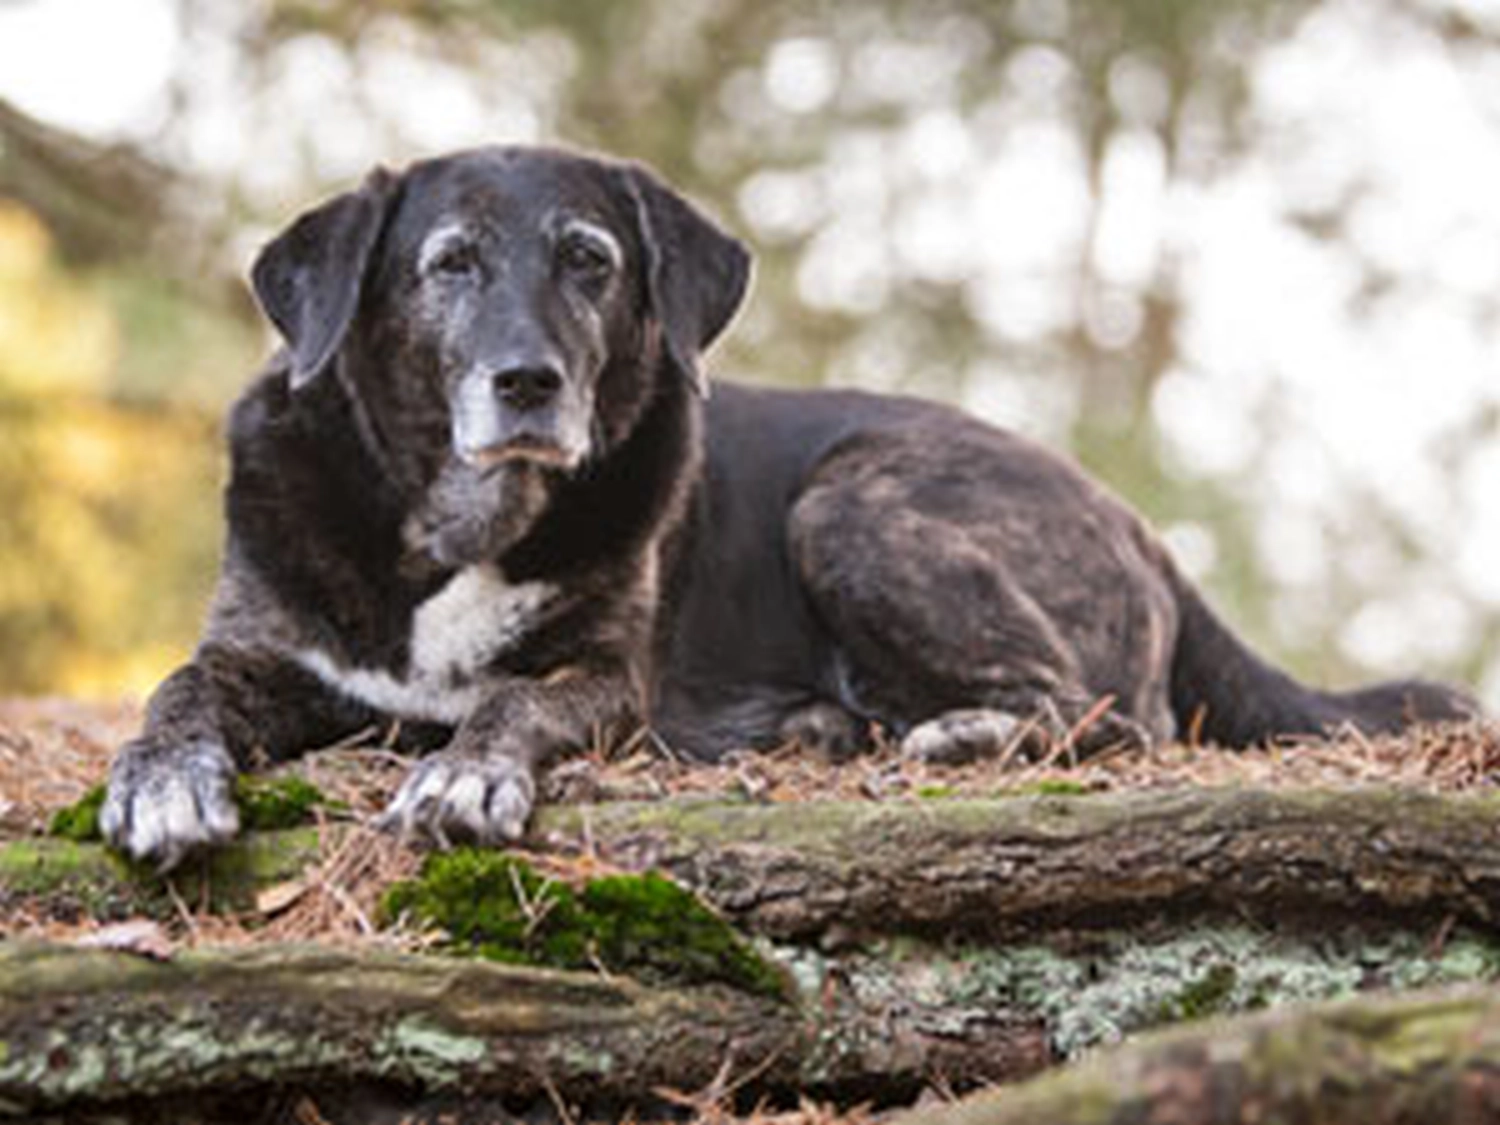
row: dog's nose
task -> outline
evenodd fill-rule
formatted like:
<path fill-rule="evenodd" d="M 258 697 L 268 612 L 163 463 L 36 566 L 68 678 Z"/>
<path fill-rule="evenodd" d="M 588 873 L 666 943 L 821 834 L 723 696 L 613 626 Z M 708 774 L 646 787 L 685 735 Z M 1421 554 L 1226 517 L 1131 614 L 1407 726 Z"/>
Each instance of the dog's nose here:
<path fill-rule="evenodd" d="M 492 381 L 497 395 L 507 406 L 519 410 L 530 410 L 546 406 L 556 397 L 562 386 L 562 372 L 552 363 L 540 362 L 507 367 L 493 374 Z"/>

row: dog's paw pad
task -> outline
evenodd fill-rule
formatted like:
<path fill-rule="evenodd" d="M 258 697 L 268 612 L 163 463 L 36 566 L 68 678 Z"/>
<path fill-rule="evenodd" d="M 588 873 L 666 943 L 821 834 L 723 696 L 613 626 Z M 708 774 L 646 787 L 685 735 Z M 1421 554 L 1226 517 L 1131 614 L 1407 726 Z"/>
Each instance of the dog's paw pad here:
<path fill-rule="evenodd" d="M 234 766 L 227 752 L 217 744 L 202 742 L 162 745 L 143 741 L 127 745 L 114 762 L 99 825 L 106 842 L 135 859 L 153 862 L 163 872 L 175 867 L 190 851 L 230 841 L 239 831 L 239 816 L 232 789 Z"/>
<path fill-rule="evenodd" d="M 1006 712 L 989 709 L 967 709 L 947 712 L 914 727 L 903 738 L 900 745 L 902 754 L 909 758 L 939 765 L 959 765 L 1000 756 L 1017 740 L 1027 738 L 1030 724 Z"/>
<path fill-rule="evenodd" d="M 535 800 L 535 783 L 528 767 L 504 756 L 491 757 L 438 753 L 416 765 L 378 821 L 379 826 L 408 836 L 423 835 L 446 847 L 454 838 L 490 843 L 521 838 Z"/>

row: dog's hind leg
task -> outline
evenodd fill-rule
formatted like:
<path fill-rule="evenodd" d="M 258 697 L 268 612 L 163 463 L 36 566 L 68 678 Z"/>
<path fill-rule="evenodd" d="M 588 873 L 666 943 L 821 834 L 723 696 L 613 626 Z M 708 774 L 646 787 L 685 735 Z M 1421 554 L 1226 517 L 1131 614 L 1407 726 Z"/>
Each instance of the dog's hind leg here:
<path fill-rule="evenodd" d="M 847 664 L 853 704 L 889 725 L 909 754 L 930 760 L 954 762 L 995 755 L 1013 744 L 1044 745 L 1066 738 L 1080 756 L 1122 743 L 1139 744 L 1148 738 L 1144 727 L 1109 706 L 1084 685 L 1076 657 L 1054 622 L 1012 577 L 1004 557 L 955 512 L 931 513 L 917 510 L 890 477 L 830 471 L 812 483 L 792 509 L 789 531 L 793 560 L 807 594 Z"/>

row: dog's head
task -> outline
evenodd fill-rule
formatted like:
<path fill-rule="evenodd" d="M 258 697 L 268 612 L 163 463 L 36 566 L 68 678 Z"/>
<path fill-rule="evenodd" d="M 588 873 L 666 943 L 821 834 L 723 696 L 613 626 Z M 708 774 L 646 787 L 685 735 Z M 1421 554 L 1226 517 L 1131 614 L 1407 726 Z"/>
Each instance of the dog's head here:
<path fill-rule="evenodd" d="M 750 259 L 744 247 L 644 169 L 548 149 L 493 148 L 418 163 L 399 175 L 377 169 L 360 187 L 301 216 L 261 252 L 251 275 L 260 303 L 287 343 L 292 388 L 300 389 L 334 366 L 354 385 L 374 435 L 390 457 L 430 480 L 452 463 L 482 474 L 512 464 L 566 475 L 623 438 L 652 392 L 658 368 L 704 392 L 699 355 L 721 332 L 743 299 Z"/>

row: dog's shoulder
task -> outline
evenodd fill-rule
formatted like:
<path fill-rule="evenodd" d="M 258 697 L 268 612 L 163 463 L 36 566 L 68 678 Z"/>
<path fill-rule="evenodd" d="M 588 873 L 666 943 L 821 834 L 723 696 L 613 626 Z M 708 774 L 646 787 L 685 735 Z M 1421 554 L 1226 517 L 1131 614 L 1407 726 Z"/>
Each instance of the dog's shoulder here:
<path fill-rule="evenodd" d="M 225 498 L 228 534 L 225 564 L 227 589 L 255 588 L 259 605 L 271 599 L 308 634 L 333 637 L 357 651 L 390 648 L 412 596 L 399 577 L 401 504 L 358 438 L 352 407 L 336 380 L 326 379 L 294 392 L 290 389 L 285 361 L 278 357 L 267 365 L 231 408 L 228 429 L 230 475 Z"/>
<path fill-rule="evenodd" d="M 369 479 L 373 466 L 356 437 L 352 406 L 337 380 L 327 379 L 293 392 L 289 378 L 289 362 L 282 352 L 267 363 L 230 408 L 227 435 L 231 461 L 231 484 L 276 491 L 284 500 L 293 500 L 297 492 L 305 493 L 304 500 L 312 503 L 338 486 Z M 344 470 L 330 475 L 329 469 L 343 465 Z"/>

